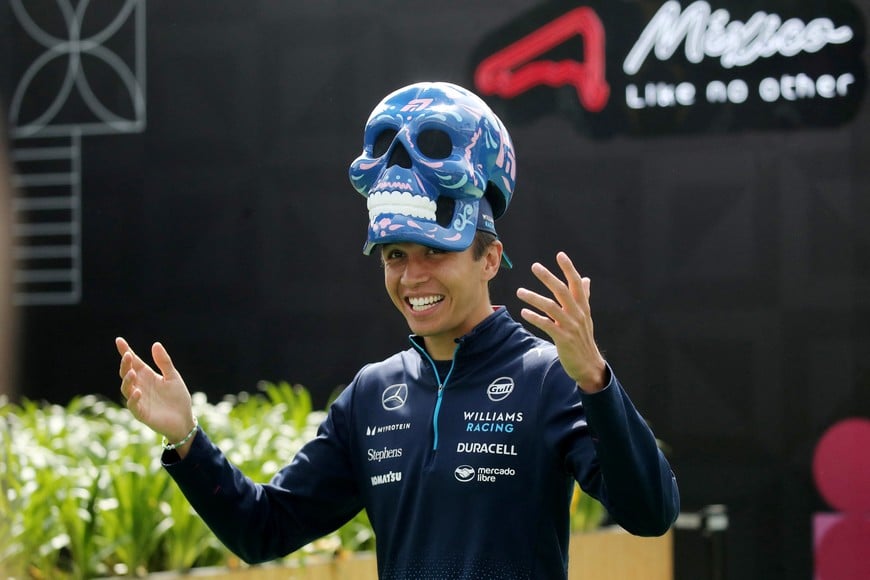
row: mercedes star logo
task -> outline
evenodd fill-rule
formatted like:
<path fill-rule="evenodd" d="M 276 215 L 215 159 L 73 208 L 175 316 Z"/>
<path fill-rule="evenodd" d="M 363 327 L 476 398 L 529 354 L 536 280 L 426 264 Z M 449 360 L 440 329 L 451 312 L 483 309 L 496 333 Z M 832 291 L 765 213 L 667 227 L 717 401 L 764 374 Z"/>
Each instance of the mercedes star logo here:
<path fill-rule="evenodd" d="M 404 406 L 408 397 L 408 389 L 406 384 L 396 384 L 390 386 L 385 389 L 382 395 L 382 405 L 385 410 L 391 411 L 396 410 Z"/>

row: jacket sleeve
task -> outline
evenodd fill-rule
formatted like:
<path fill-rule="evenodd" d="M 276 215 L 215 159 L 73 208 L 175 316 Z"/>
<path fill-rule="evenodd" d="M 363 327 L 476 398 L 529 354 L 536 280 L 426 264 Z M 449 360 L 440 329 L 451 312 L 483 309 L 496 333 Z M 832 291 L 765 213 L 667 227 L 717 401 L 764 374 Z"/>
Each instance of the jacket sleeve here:
<path fill-rule="evenodd" d="M 594 394 L 583 393 L 568 377 L 569 387 L 578 393 L 579 404 L 575 402 L 565 441 L 567 466 L 585 491 L 600 500 L 615 521 L 632 534 L 643 536 L 656 536 L 664 534 L 674 522 L 680 510 L 680 499 L 675 477 L 652 432 L 633 404 L 608 365 L 609 383 L 603 390 Z"/>
<path fill-rule="evenodd" d="M 191 448 L 183 460 L 170 463 L 171 457 L 164 453 L 164 466 L 196 511 L 224 545 L 248 563 L 257 563 L 281 557 L 338 528 L 362 509 L 361 499 L 352 472 L 348 450 L 347 408 L 350 404 L 352 387 L 348 387 L 331 407 L 315 438 L 303 446 L 291 462 L 274 476 L 268 484 L 255 483 L 232 464 L 201 430 L 195 438 Z"/>

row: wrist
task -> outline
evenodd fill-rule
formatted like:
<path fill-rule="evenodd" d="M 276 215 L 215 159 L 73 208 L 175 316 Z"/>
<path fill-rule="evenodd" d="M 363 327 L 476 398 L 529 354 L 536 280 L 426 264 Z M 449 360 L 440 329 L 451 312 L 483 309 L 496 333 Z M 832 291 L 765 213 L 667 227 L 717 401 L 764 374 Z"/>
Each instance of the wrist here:
<path fill-rule="evenodd" d="M 604 389 L 610 382 L 609 370 L 605 361 L 602 358 L 600 367 L 586 377 L 576 380 L 576 383 L 583 392 L 590 394 L 598 392 Z"/>
<path fill-rule="evenodd" d="M 176 439 L 169 439 L 164 434 L 162 441 L 163 449 L 167 451 L 175 450 L 184 446 L 192 440 L 198 428 L 198 420 L 196 416 L 192 416 L 192 426 L 186 433 L 186 434 Z"/>

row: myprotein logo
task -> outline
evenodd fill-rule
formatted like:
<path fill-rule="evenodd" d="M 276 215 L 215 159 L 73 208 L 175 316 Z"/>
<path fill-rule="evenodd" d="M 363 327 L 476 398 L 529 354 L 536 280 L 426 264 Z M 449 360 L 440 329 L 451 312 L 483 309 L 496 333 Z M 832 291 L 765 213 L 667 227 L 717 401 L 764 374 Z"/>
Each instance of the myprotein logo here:
<path fill-rule="evenodd" d="M 408 388 L 406 383 L 388 386 L 382 393 L 382 405 L 385 410 L 392 411 L 402 408 L 406 403 L 408 396 Z"/>
<path fill-rule="evenodd" d="M 385 433 L 403 430 L 407 430 L 411 428 L 411 423 L 393 423 L 395 424 L 381 425 L 377 426 L 371 425 L 366 427 L 366 436 L 371 437 Z"/>
<path fill-rule="evenodd" d="M 806 0 L 698 0 L 691 2 L 666 1 L 656 5 L 591 0 L 586 2 L 544 3 L 524 13 L 483 40 L 473 56 L 474 88 L 497 105 L 509 124 L 553 113 L 568 113 L 584 130 L 603 137 L 624 132 L 646 136 L 661 133 L 703 133 L 750 129 L 779 129 L 842 124 L 855 116 L 862 102 L 867 68 L 861 60 L 866 28 L 860 11 L 847 0 L 832 0 L 823 4 Z M 719 112 L 727 106 L 727 116 Z"/>
<path fill-rule="evenodd" d="M 490 384 L 487 389 L 487 397 L 494 402 L 499 402 L 507 398 L 514 391 L 514 380 L 510 377 L 500 377 Z"/>

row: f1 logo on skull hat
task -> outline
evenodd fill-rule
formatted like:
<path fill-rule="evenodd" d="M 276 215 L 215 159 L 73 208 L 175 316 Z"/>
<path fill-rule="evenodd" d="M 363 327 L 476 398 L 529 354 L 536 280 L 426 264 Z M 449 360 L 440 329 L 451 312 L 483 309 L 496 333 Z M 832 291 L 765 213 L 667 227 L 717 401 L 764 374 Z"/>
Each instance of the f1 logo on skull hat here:
<path fill-rule="evenodd" d="M 382 405 L 385 410 L 392 411 L 396 410 L 404 406 L 408 397 L 408 389 L 407 384 L 402 383 L 389 386 L 384 391 L 382 395 Z"/>
<path fill-rule="evenodd" d="M 400 109 L 400 111 L 405 112 L 416 111 L 426 109 L 434 100 L 430 98 L 421 98 L 419 99 L 413 99 Z"/>

